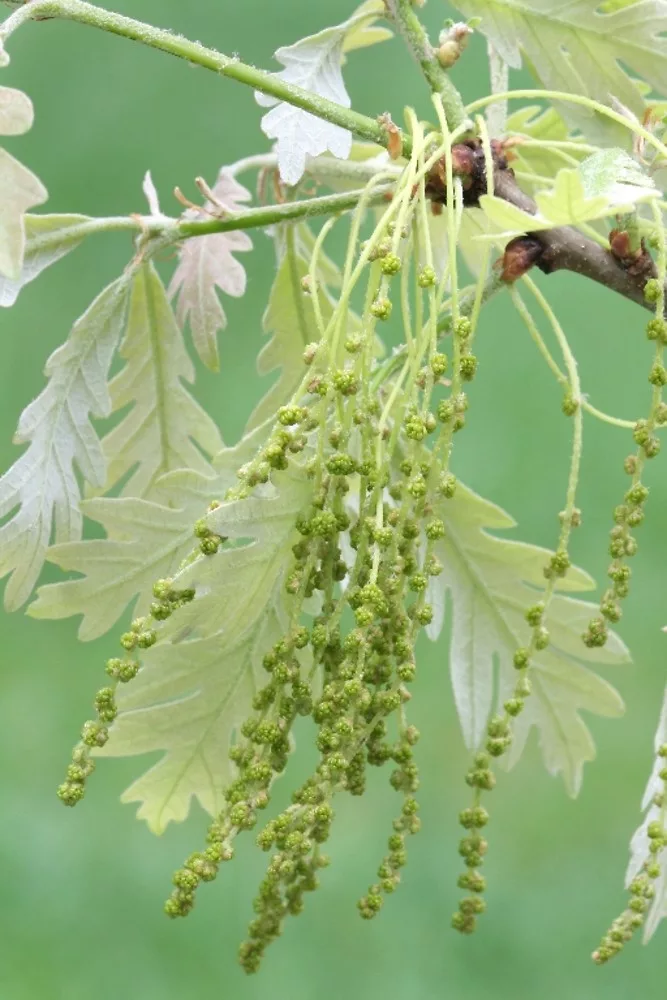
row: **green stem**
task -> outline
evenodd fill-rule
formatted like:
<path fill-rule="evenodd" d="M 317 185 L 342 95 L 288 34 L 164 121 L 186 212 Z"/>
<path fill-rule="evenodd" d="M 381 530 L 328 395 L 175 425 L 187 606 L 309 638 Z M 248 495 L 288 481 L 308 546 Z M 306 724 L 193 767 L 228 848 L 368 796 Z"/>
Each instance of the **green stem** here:
<path fill-rule="evenodd" d="M 431 90 L 441 96 L 449 128 L 453 130 L 459 127 L 466 119 L 466 111 L 460 94 L 439 62 L 433 47 L 411 1 L 412 0 L 384 0 L 388 12 L 399 31 L 403 36 L 412 54 L 418 63 Z"/>
<path fill-rule="evenodd" d="M 481 293 L 478 293 L 477 286 L 472 287 L 461 293 L 459 300 L 459 311 L 466 316 L 470 316 L 479 296 L 478 310 L 483 305 L 499 291 L 508 287 L 496 269 L 492 269 L 486 278 L 482 287 Z M 439 337 L 447 335 L 452 332 L 453 318 L 451 310 L 438 322 L 437 328 Z"/>
<path fill-rule="evenodd" d="M 541 90 L 532 88 L 509 91 L 492 95 L 477 100 L 466 106 L 467 113 L 471 114 L 499 101 L 519 99 L 542 99 L 554 102 L 563 102 L 580 106 L 597 113 L 622 126 L 640 137 L 663 157 L 667 158 L 667 146 L 655 135 L 640 123 L 626 117 L 620 113 L 583 95 L 573 94 L 561 91 Z"/>
<path fill-rule="evenodd" d="M 510 292 L 514 306 L 521 317 L 532 339 L 552 373 L 561 387 L 566 388 L 570 385 L 570 379 L 561 369 L 551 353 L 540 332 L 533 318 L 516 288 L 510 285 Z M 582 393 L 577 397 L 581 409 L 602 422 L 619 428 L 633 430 L 637 421 L 628 420 L 610 415 L 592 405 Z M 546 300 L 541 296 L 537 299 L 540 304 Z M 550 319 L 552 314 L 549 309 L 546 316 Z M 531 282 L 531 290 L 538 288 Z M 529 280 L 524 277 L 524 281 Z"/>
<path fill-rule="evenodd" d="M 137 215 L 89 219 L 67 230 L 68 241 L 78 241 L 90 235 L 104 232 L 127 231 L 157 237 L 172 235 L 173 241 L 224 232 L 268 226 L 275 224 L 345 211 L 356 206 L 365 190 L 325 196 L 282 204 L 253 208 L 221 218 L 216 218 L 200 221 Z M 62 242 L 62 233 L 56 230 L 30 241 L 33 251 L 45 251 Z M 391 190 L 391 185 L 382 185 L 368 203 L 373 204 L 383 204 L 387 192 Z"/>
<path fill-rule="evenodd" d="M 357 137 L 387 147 L 389 138 L 387 131 L 377 120 L 361 114 L 295 85 L 288 83 L 276 76 L 168 31 L 96 6 L 81 0 L 29 0 L 8 17 L 0 28 L 0 41 L 6 40 L 12 32 L 27 21 L 39 18 L 56 18 L 74 21 L 98 28 L 160 50 L 244 84 L 308 112 L 319 118 L 350 130 Z M 411 139 L 402 134 L 403 154 L 410 155 Z"/>
<path fill-rule="evenodd" d="M 204 221 L 183 221 L 178 223 L 178 231 L 181 237 L 198 236 L 235 230 L 263 227 L 298 219 L 305 220 L 314 217 L 353 209 L 365 193 L 365 189 L 313 198 L 276 205 L 253 208 L 241 213 L 235 213 L 223 218 L 214 218 Z M 385 203 L 387 193 L 391 191 L 392 184 L 380 185 L 367 204 L 371 205 Z"/>

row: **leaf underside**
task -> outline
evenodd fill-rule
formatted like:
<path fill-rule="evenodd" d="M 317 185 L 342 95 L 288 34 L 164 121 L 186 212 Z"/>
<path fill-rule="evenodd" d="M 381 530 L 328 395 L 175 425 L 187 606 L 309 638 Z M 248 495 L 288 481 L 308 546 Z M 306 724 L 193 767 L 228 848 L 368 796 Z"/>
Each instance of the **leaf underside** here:
<path fill-rule="evenodd" d="M 45 371 L 49 379 L 45 389 L 22 413 L 15 438 L 16 443 L 28 443 L 29 447 L 13 466 L 0 478 L 0 518 L 19 508 L 0 528 L 0 577 L 12 573 L 5 592 L 5 605 L 9 611 L 18 608 L 28 597 L 41 570 L 52 533 L 58 543 L 80 538 L 82 527 L 79 484 L 75 474 L 75 463 L 87 483 L 100 488 L 105 483 L 106 463 L 99 438 L 90 417 L 108 417 L 111 405 L 107 383 L 110 364 L 124 325 L 129 287 L 129 281 L 123 276 L 103 291 L 74 326 L 68 340 L 50 356 Z"/>
<path fill-rule="evenodd" d="M 488 718 L 495 707 L 511 696 L 515 680 L 513 656 L 517 648 L 527 646 L 531 631 L 524 618 L 526 609 L 538 601 L 545 584 L 543 569 L 551 553 L 537 546 L 495 537 L 486 529 L 508 529 L 515 524 L 504 511 L 459 484 L 454 498 L 443 503 L 440 512 L 446 524 L 446 537 L 436 545 L 445 571 L 432 581 L 430 598 L 437 612 L 427 634 L 436 640 L 443 625 L 446 593 L 450 595 L 453 608 L 450 653 L 450 667 L 455 700 L 466 744 L 472 750 L 481 746 Z M 594 747 L 590 733 L 578 714 L 581 708 L 605 716 L 620 716 L 624 706 L 613 687 L 579 662 L 614 665 L 629 662 L 628 651 L 618 636 L 612 633 L 606 648 L 586 650 L 580 637 L 597 606 L 562 593 L 592 589 L 593 581 L 581 570 L 573 567 L 559 585 L 561 592 L 553 597 L 547 618 L 551 642 L 547 650 L 535 654 L 530 675 L 534 691 L 513 726 L 514 736 L 507 762 L 510 767 L 521 757 L 531 727 L 537 727 L 545 764 L 550 774 L 562 773 L 569 794 L 576 795 L 581 783 L 583 763 L 594 758 Z"/>
<path fill-rule="evenodd" d="M 225 546 L 215 558 L 200 557 L 176 577 L 176 587 L 196 587 L 197 597 L 159 630 L 159 642 L 146 652 L 139 676 L 118 696 L 120 714 L 102 756 L 126 756 L 161 750 L 165 755 L 124 793 L 123 802 L 141 802 L 138 814 L 154 832 L 161 832 L 171 820 L 185 820 L 193 795 L 207 812 L 215 814 L 222 805 L 222 791 L 233 775 L 227 752 L 237 726 L 245 719 L 262 672 L 262 656 L 286 629 L 289 600 L 282 582 L 291 547 L 298 535 L 293 523 L 312 492 L 312 484 L 300 467 L 275 476 L 276 489 L 267 488 L 265 495 L 222 504 L 209 518 L 212 530 L 237 540 L 237 545 Z"/>
<path fill-rule="evenodd" d="M 499 0 L 455 0 L 455 6 L 466 16 L 481 18 L 479 27 L 511 67 L 520 68 L 523 54 L 545 88 L 586 96 L 609 106 L 612 96 L 641 118 L 644 104 L 640 89 L 626 71 L 627 66 L 659 93 L 667 93 L 667 2 L 663 0 L 645 0 L 606 12 L 593 0 Z M 594 137 L 602 131 L 618 142 L 619 127 L 601 117 L 589 115 L 568 107 L 567 112 L 585 131 L 593 129 Z M 626 142 L 629 135 L 621 130 L 621 136 Z"/>

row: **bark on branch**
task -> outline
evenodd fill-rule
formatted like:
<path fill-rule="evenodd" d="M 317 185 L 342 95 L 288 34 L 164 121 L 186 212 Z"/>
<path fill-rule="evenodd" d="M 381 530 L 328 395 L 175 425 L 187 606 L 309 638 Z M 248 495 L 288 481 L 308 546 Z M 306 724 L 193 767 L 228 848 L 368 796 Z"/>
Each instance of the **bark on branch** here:
<path fill-rule="evenodd" d="M 579 274 L 598 283 L 649 310 L 654 308 L 644 297 L 644 287 L 648 279 L 657 275 L 654 262 L 644 246 L 637 254 L 625 256 L 618 251 L 618 243 L 614 243 L 614 252 L 604 248 L 571 226 L 529 232 L 507 244 L 502 266 L 503 277 L 508 282 L 514 281 L 534 265 L 547 274 L 563 270 Z M 480 197 L 487 189 L 484 154 L 479 140 L 470 140 L 455 145 L 452 150 L 456 172 L 463 182 L 465 206 L 478 206 Z M 538 208 L 532 197 L 520 188 L 498 142 L 492 142 L 494 161 L 494 193 L 529 214 L 536 214 Z M 446 203 L 446 188 L 443 164 L 436 164 L 427 182 L 427 192 L 434 203 Z"/>

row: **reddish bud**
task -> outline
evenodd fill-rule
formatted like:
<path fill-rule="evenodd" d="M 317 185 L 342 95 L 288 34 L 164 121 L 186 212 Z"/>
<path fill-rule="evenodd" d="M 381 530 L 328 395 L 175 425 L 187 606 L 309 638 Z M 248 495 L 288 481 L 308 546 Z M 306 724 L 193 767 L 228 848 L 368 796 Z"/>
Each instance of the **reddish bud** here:
<path fill-rule="evenodd" d="M 513 283 L 528 272 L 539 260 L 543 252 L 542 244 L 534 237 L 527 235 L 515 238 L 508 243 L 500 263 L 502 280 L 508 283 Z"/>
<path fill-rule="evenodd" d="M 390 113 L 386 112 L 377 118 L 379 123 L 387 133 L 387 148 L 391 159 L 398 159 L 402 154 L 402 139 L 400 131 L 397 125 L 393 123 Z"/>

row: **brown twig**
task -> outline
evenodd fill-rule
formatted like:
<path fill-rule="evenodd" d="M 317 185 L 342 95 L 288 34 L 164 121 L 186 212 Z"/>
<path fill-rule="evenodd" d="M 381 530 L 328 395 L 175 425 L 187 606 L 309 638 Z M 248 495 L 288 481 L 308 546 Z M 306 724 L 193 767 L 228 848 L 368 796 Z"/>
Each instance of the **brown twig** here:
<path fill-rule="evenodd" d="M 644 298 L 644 286 L 657 272 L 648 251 L 642 249 L 639 259 L 620 256 L 601 246 L 570 225 L 529 232 L 508 244 L 502 268 L 505 280 L 513 281 L 535 265 L 546 274 L 564 270 L 579 274 L 604 286 L 649 310 L 655 308 Z M 483 149 L 479 140 L 468 140 L 453 147 L 452 152 L 456 170 L 463 183 L 464 204 L 469 207 L 477 205 L 480 197 L 487 190 Z M 536 214 L 537 206 L 531 196 L 522 191 L 505 157 L 501 142 L 492 142 L 494 162 L 494 194 L 530 214 Z M 441 164 L 436 164 L 427 180 L 426 191 L 434 204 L 444 204 L 447 196 L 444 172 Z"/>

